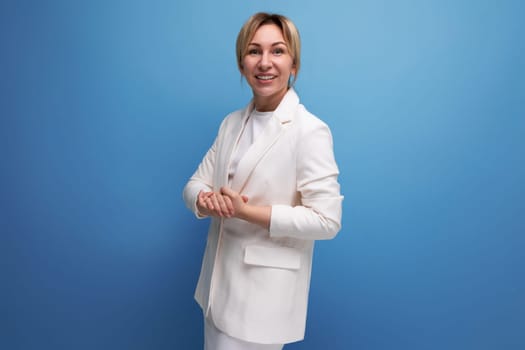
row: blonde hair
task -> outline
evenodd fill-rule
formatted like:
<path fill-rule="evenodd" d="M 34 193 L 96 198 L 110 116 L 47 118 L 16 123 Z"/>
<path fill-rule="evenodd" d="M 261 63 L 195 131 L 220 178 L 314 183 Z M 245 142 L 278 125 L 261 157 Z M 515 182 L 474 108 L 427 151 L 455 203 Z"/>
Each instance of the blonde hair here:
<path fill-rule="evenodd" d="M 262 26 L 268 24 L 272 24 L 276 25 L 281 29 L 284 39 L 293 61 L 295 72 L 293 79 L 289 85 L 292 86 L 296 81 L 300 66 L 300 52 L 301 46 L 299 33 L 293 22 L 288 18 L 282 15 L 262 12 L 259 12 L 250 17 L 242 27 L 237 37 L 236 44 L 236 54 L 238 67 L 242 71 L 243 68 L 242 61 L 247 52 L 250 41 L 252 40 L 257 30 Z"/>

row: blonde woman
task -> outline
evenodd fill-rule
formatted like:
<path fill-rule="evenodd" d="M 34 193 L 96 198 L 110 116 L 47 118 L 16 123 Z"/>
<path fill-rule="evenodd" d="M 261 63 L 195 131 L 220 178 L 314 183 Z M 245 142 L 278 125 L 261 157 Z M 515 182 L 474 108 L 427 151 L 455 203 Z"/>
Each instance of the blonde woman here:
<path fill-rule="evenodd" d="M 338 168 L 334 158 L 331 132 L 326 124 L 306 110 L 292 86 L 300 69 L 300 39 L 296 26 L 287 18 L 278 14 L 257 13 L 246 22 L 238 34 L 236 48 L 238 68 L 252 89 L 253 99 L 244 109 L 233 112 L 224 119 L 219 129 L 217 137 L 183 191 L 184 202 L 199 218 L 212 217 L 195 298 L 204 311 L 205 325 L 205 350 L 283 349 L 284 344 L 301 340 L 304 336 L 314 240 L 332 239 L 341 228 L 342 200 L 338 178 Z"/>

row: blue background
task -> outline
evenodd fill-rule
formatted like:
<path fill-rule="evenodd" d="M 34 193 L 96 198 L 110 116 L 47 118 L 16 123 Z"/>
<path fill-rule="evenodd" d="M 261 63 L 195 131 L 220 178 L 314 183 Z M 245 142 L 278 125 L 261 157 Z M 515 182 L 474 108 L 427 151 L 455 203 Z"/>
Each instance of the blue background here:
<path fill-rule="evenodd" d="M 332 126 L 344 200 L 343 229 L 334 241 L 319 242 L 316 247 L 306 340 L 286 349 L 525 349 L 525 170 L 524 161 L 525 107 L 525 4 L 521 1 L 384 0 L 352 1 L 6 1 L 0 5 L 0 168 L 0 349 L 202 349 L 202 316 L 193 296 L 205 242 L 207 221 L 197 221 L 184 207 L 180 192 L 214 138 L 222 117 L 247 103 L 252 93 L 237 71 L 234 53 L 235 36 L 248 15 L 260 10 L 283 12 L 295 21 L 303 38 L 303 66 L 296 86 L 305 106 Z"/>

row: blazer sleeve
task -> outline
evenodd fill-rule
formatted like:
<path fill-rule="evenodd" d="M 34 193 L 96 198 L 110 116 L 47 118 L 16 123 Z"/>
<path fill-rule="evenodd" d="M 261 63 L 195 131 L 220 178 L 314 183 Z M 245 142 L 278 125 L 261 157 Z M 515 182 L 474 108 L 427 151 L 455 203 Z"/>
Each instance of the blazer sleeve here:
<path fill-rule="evenodd" d="M 205 218 L 206 216 L 200 214 L 196 204 L 198 195 L 201 190 L 206 191 L 212 191 L 213 187 L 213 177 L 215 165 L 215 156 L 219 137 L 217 136 L 214 142 L 202 160 L 194 174 L 190 178 L 183 190 L 183 198 L 186 205 L 196 216 L 198 218 Z"/>
<path fill-rule="evenodd" d="M 301 200 L 300 205 L 294 206 L 277 204 L 272 206 L 270 233 L 270 237 L 290 237 L 313 240 L 333 238 L 341 228 L 342 204 L 343 197 L 340 193 L 340 186 L 338 182 L 339 171 L 334 157 L 332 136 L 330 130 L 326 124 L 316 118 L 316 124 L 301 134 L 297 142 L 297 156 L 296 165 L 297 187 Z"/>

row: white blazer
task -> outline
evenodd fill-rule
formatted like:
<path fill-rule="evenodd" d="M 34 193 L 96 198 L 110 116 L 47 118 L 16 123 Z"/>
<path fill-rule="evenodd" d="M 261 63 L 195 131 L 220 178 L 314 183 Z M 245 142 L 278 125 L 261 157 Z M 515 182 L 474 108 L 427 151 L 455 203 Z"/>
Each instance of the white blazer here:
<path fill-rule="evenodd" d="M 212 218 L 195 297 L 207 316 L 211 313 L 217 328 L 229 335 L 242 340 L 259 343 L 286 343 L 302 340 L 304 336 L 314 239 L 332 239 L 341 228 L 342 200 L 338 180 L 338 168 L 334 159 L 332 137 L 328 126 L 305 109 L 294 90 L 290 89 L 261 133 L 240 160 L 230 186 L 234 190 L 249 197 L 249 204 L 272 206 L 270 230 L 236 218 Z M 228 186 L 228 173 L 233 151 L 241 133 L 243 126 L 254 107 L 253 100 L 245 109 L 234 112 L 227 116 L 222 123 L 215 141 L 184 189 L 183 195 L 186 204 L 199 218 L 196 203 L 199 190 L 218 191 L 221 186 Z"/>

